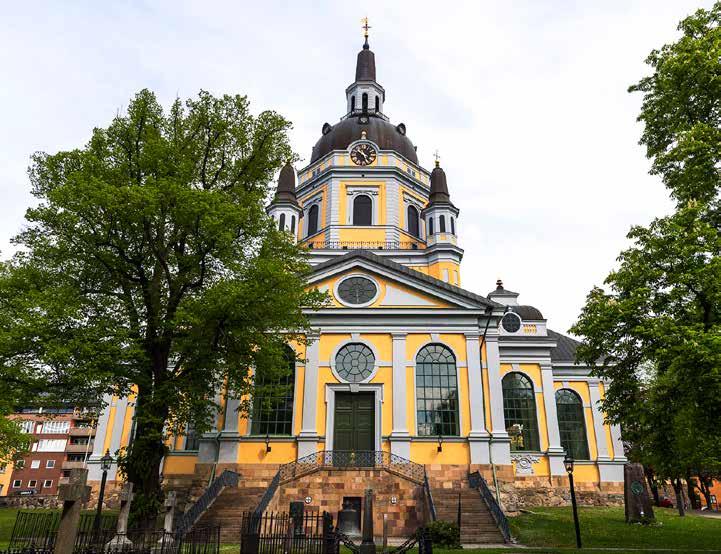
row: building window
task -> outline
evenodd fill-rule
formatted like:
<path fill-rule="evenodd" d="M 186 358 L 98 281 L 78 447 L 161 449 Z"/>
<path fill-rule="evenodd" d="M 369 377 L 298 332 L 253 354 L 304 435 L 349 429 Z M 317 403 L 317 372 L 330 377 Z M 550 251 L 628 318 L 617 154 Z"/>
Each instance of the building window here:
<path fill-rule="evenodd" d="M 420 237 L 419 220 L 419 213 L 417 209 L 413 206 L 409 204 L 407 211 L 407 215 L 408 223 L 407 221 L 408 232 L 412 235 L 416 237 Z"/>
<path fill-rule="evenodd" d="M 30 469 L 38 469 L 40 466 L 40 460 L 32 460 L 31 463 Z"/>
<path fill-rule="evenodd" d="M 255 390 L 252 415 L 251 434 L 256 435 L 292 435 L 292 421 L 296 358 L 292 349 L 286 348 L 285 356 L 286 366 L 283 370 L 269 375 L 259 370 L 255 380 Z"/>
<path fill-rule="evenodd" d="M 37 486 L 37 480 L 29 480 L 28 482 L 28 486 L 29 488 L 33 488 Z"/>
<path fill-rule="evenodd" d="M 20 423 L 20 429 L 22 433 L 24 433 L 28 434 L 33 433 L 35 426 L 35 421 L 33 420 L 22 420 Z"/>
<path fill-rule="evenodd" d="M 338 375 L 341 379 L 351 383 L 356 383 L 361 382 L 369 378 L 372 374 L 375 368 L 375 356 L 369 347 L 360 343 L 352 343 L 344 346 L 337 352 L 335 359 L 335 368 Z"/>
<path fill-rule="evenodd" d="M 429 229 L 428 234 L 430 235 L 434 234 L 434 222 L 432 217 L 430 218 L 429 219 Z"/>
<path fill-rule="evenodd" d="M 379 97 L 377 95 L 375 98 L 375 111 L 378 112 L 380 111 Z"/>
<path fill-rule="evenodd" d="M 351 98 L 351 111 L 352 113 L 355 109 L 355 96 L 354 94 Z"/>
<path fill-rule="evenodd" d="M 450 219 L 451 228 L 451 232 L 454 236 L 456 234 L 455 230 L 455 226 L 454 219 L 452 216 Z"/>
<path fill-rule="evenodd" d="M 308 212 L 308 218 L 307 235 L 309 236 L 314 234 L 318 232 L 318 217 L 319 209 L 317 204 L 312 205 Z"/>
<path fill-rule="evenodd" d="M 445 216 L 440 214 L 439 219 L 439 232 L 441 233 L 445 233 L 446 231 L 446 225 Z"/>
<path fill-rule="evenodd" d="M 32 451 L 43 452 L 62 452 L 66 449 L 67 439 L 42 439 L 33 444 Z M 87 444 L 88 440 L 86 437 L 83 442 L 79 442 L 81 439 L 74 440 L 72 444 Z"/>
<path fill-rule="evenodd" d="M 86 456 L 83 452 L 83 454 L 69 453 L 67 456 L 67 461 L 70 462 L 85 462 L 86 460 Z"/>
<path fill-rule="evenodd" d="M 577 393 L 568 389 L 559 389 L 555 394 L 558 421 L 561 445 L 568 454 L 575 459 L 580 460 L 586 460 L 590 459 L 587 441 L 583 406 L 581 399 Z"/>
<path fill-rule="evenodd" d="M 188 423 L 186 426 L 183 448 L 184 450 L 195 451 L 199 449 L 199 442 L 200 438 L 194 427 L 192 423 Z"/>
<path fill-rule="evenodd" d="M 457 374 L 455 357 L 449 349 L 441 345 L 433 344 L 425 347 L 418 353 L 416 360 L 416 394 L 418 429 L 418 435 L 423 436 L 459 436 L 458 391 Z"/>
<path fill-rule="evenodd" d="M 13 488 L 20 488 L 22 485 L 22 481 L 20 480 L 14 480 L 13 483 Z"/>
<path fill-rule="evenodd" d="M 363 93 L 362 96 L 362 110 L 363 112 L 367 112 L 368 110 L 368 95 L 367 93 Z"/>
<path fill-rule="evenodd" d="M 70 421 L 46 421 L 42 426 L 40 433 L 45 434 L 67 434 L 69 430 L 70 426 Z"/>
<path fill-rule="evenodd" d="M 43 484 L 43 488 L 51 488 L 53 484 L 53 481 L 51 480 L 45 480 Z"/>
<path fill-rule="evenodd" d="M 280 213 L 279 224 L 279 230 L 282 231 L 284 230 L 285 226 L 285 215 L 283 212 L 281 215 Z"/>
<path fill-rule="evenodd" d="M 502 382 L 504 415 L 506 430 L 511 436 L 511 451 L 540 451 L 536 410 L 535 395 L 532 383 L 524 374 L 513 372 L 504 376 Z"/>
<path fill-rule="evenodd" d="M 0 463 L 0 474 L 4 474 L 5 473 L 7 469 L 7 465 L 6 463 L 2 463 L 1 465 Z"/>
<path fill-rule="evenodd" d="M 295 216 L 294 214 L 291 218 L 291 226 L 290 231 L 291 233 L 295 233 Z"/>
<path fill-rule="evenodd" d="M 356 196 L 353 202 L 353 225 L 372 225 L 372 199 L 367 195 L 362 194 Z"/>

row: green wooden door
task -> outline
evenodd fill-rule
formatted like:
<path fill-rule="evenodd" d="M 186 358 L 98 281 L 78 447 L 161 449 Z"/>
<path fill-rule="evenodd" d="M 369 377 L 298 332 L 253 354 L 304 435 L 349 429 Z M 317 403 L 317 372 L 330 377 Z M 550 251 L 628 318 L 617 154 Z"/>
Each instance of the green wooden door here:
<path fill-rule="evenodd" d="M 334 431 L 333 450 L 339 454 L 333 458 L 336 465 L 373 465 L 369 453 L 375 451 L 375 426 L 374 393 L 344 393 L 338 392 L 335 396 Z"/>

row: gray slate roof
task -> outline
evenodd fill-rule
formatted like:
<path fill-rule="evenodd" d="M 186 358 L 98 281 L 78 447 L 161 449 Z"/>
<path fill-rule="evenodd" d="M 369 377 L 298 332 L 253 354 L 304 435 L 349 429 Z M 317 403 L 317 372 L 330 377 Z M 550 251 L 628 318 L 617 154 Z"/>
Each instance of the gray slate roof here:
<path fill-rule="evenodd" d="M 548 335 L 557 341 L 557 346 L 551 350 L 551 358 L 552 362 L 557 362 L 576 363 L 576 350 L 581 343 L 563 334 L 548 329 Z"/>

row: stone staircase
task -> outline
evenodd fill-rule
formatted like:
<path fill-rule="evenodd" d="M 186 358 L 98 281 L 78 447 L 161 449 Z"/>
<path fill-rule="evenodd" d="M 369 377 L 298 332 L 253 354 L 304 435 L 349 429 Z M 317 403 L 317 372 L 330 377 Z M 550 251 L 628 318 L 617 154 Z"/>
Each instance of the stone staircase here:
<path fill-rule="evenodd" d="M 470 489 L 467 482 L 463 482 L 460 488 L 432 488 L 432 494 L 435 506 L 437 520 L 456 523 L 458 518 L 458 504 L 460 492 L 461 512 L 461 541 L 462 545 L 479 544 L 504 544 L 504 539 L 486 505 L 477 490 Z"/>
<path fill-rule="evenodd" d="M 265 487 L 249 487 L 241 484 L 237 487 L 228 488 L 223 491 L 199 520 L 196 528 L 215 526 L 221 526 L 221 540 L 225 542 L 240 543 L 240 531 L 241 517 L 244 512 L 250 512 L 255 509 L 266 489 Z"/>

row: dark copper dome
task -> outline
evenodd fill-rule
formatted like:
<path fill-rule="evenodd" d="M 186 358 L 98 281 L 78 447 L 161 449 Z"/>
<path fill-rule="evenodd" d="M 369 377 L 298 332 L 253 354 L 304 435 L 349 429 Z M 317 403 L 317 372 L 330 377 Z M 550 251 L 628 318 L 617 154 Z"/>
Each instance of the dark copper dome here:
<path fill-rule="evenodd" d="M 418 163 L 417 153 L 413 144 L 405 134 L 405 126 L 401 124 L 396 126 L 379 117 L 371 116 L 367 117 L 367 123 L 360 123 L 360 117 L 350 117 L 343 120 L 328 129 L 324 127 L 324 133 L 313 148 L 310 163 L 314 162 L 334 150 L 344 150 L 353 142 L 362 138 L 361 133 L 365 130 L 367 139 L 377 144 L 380 149 L 395 151 L 415 164 Z"/>

